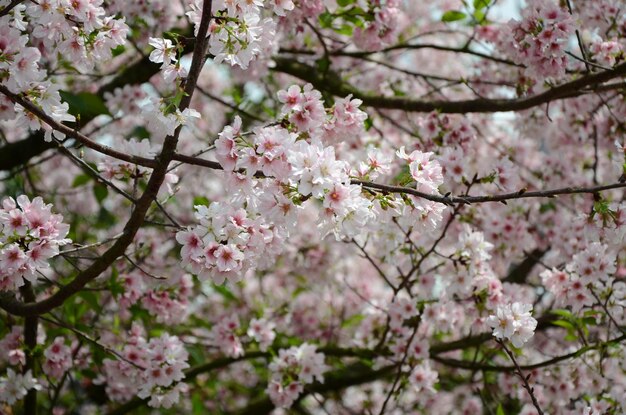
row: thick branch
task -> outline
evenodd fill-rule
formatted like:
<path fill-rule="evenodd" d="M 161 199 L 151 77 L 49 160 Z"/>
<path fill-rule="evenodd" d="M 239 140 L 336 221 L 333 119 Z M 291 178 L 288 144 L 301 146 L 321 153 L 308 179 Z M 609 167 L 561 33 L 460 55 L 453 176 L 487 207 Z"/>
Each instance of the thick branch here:
<path fill-rule="evenodd" d="M 591 351 L 605 348 L 612 345 L 618 344 L 626 340 L 626 335 L 621 336 L 605 342 L 601 342 L 593 345 L 583 347 L 573 352 L 563 355 L 557 356 L 547 360 L 532 364 L 518 366 L 523 370 L 531 370 L 540 368 L 550 366 L 563 361 L 579 357 Z M 514 366 L 496 366 L 476 363 L 468 361 L 445 358 L 437 356 L 432 356 L 433 360 L 448 366 L 475 371 L 496 372 L 512 372 L 518 369 Z"/>
<path fill-rule="evenodd" d="M 547 253 L 549 249 L 537 248 L 531 252 L 527 254 L 526 258 L 521 262 L 517 264 L 511 269 L 506 277 L 501 281 L 511 283 L 520 284 L 524 284 L 528 276 L 536 265 L 540 262 L 542 257 Z"/>
<path fill-rule="evenodd" d="M 572 81 L 559 85 L 539 94 L 529 97 L 514 99 L 481 99 L 454 101 L 425 101 L 408 98 L 379 96 L 367 94 L 342 81 L 338 74 L 329 72 L 324 79 L 314 67 L 305 64 L 284 58 L 275 58 L 276 65 L 274 71 L 286 73 L 311 83 L 318 89 L 325 91 L 337 96 L 344 96 L 352 94 L 354 98 L 362 99 L 364 105 L 378 108 L 397 109 L 413 112 L 428 112 L 437 111 L 443 113 L 482 113 L 520 111 L 551 102 L 555 100 L 578 96 L 595 91 L 592 87 L 618 77 L 626 76 L 626 63 L 621 64 L 610 70 L 586 75 Z"/>
<path fill-rule="evenodd" d="M 317 393 L 322 394 L 341 390 L 351 386 L 355 386 L 368 383 L 391 375 L 396 367 L 396 365 L 387 366 L 377 370 L 373 370 L 367 366 L 360 363 L 356 363 L 349 366 L 344 369 L 335 371 L 325 375 L 325 382 L 322 384 L 316 383 L 305 389 L 298 399 L 301 400 L 312 393 Z M 258 415 L 270 413 L 275 407 L 268 397 L 264 397 L 252 403 L 242 410 L 235 412 L 238 415 Z"/>

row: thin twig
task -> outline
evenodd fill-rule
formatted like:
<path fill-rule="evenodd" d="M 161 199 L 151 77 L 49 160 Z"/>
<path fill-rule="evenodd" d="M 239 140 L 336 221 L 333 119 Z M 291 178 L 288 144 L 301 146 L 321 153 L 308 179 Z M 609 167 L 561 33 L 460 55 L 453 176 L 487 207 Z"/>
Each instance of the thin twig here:
<path fill-rule="evenodd" d="M 498 339 L 496 341 L 500 344 L 513 363 L 515 367 L 515 371 L 522 381 L 524 389 L 526 389 L 539 415 L 543 415 L 544 413 L 542 410 L 534 393 L 534 388 L 530 386 L 529 381 L 531 374 L 525 376 L 522 371 L 513 354 L 506 346 L 502 340 Z"/>

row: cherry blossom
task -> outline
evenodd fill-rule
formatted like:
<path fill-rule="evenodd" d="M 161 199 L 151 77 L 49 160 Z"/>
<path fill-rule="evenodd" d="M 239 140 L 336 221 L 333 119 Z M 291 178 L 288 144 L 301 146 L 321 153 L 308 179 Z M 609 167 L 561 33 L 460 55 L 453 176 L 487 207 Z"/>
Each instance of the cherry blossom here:
<path fill-rule="evenodd" d="M 496 338 L 503 339 L 509 339 L 515 347 L 522 347 L 532 337 L 537 326 L 537 320 L 532 317 L 530 311 L 532 310 L 532 306 L 528 304 L 523 304 L 515 302 L 515 303 L 505 305 L 497 308 L 495 315 L 491 315 L 487 320 L 487 324 L 493 328 L 493 334 Z"/>
<path fill-rule="evenodd" d="M 324 379 L 323 374 L 327 371 L 327 367 L 324 362 L 324 354 L 316 352 L 315 346 L 304 343 L 299 347 L 293 347 L 289 349 L 281 349 L 277 358 L 273 360 L 269 367 L 272 376 L 267 390 L 272 401 L 277 407 L 286 408 L 291 407 L 306 385 L 311 383 L 315 380 L 323 383 Z"/>
<path fill-rule="evenodd" d="M 36 272 L 45 269 L 49 266 L 47 260 L 57 255 L 60 247 L 72 241 L 64 237 L 69 233 L 69 225 L 62 223 L 62 216 L 51 212 L 52 204 L 44 204 L 42 197 L 36 197 L 31 201 L 26 195 L 21 195 L 17 199 L 9 198 L 4 199 L 0 211 L 0 223 L 2 227 L 0 234 L 0 260 L 2 267 L 0 274 L 0 286 L 2 290 L 15 290 L 24 285 L 25 281 L 36 282 Z"/>
<path fill-rule="evenodd" d="M 620 414 L 626 411 L 625 341 L 626 313 L 626 124 L 625 75 L 626 5 L 623 0 L 578 1 L 530 0 L 513 5 L 501 1 L 297 0 L 136 0 L 41 0 L 35 2 L 0 0 L 0 337 L 0 413 L 175 413 L 478 414 Z"/>

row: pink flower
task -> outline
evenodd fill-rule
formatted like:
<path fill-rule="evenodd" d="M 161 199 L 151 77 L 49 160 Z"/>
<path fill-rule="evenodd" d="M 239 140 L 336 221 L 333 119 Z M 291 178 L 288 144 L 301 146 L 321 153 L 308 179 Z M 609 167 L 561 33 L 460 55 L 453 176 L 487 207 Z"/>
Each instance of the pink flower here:
<path fill-rule="evenodd" d="M 426 391 L 432 393 L 436 393 L 436 389 L 434 387 L 438 380 L 438 373 L 430 368 L 430 365 L 428 361 L 424 362 L 414 367 L 409 376 L 409 383 L 415 388 L 417 392 Z"/>
<path fill-rule="evenodd" d="M 284 104 L 281 111 L 285 113 L 292 111 L 300 111 L 304 102 L 304 96 L 301 92 L 299 85 L 292 85 L 286 90 L 280 90 L 277 94 L 278 100 Z"/>
<path fill-rule="evenodd" d="M 225 272 L 230 271 L 237 270 L 241 268 L 241 262 L 244 258 L 243 253 L 234 245 L 231 244 L 227 245 L 220 245 L 216 250 L 214 254 L 216 258 L 216 262 L 217 268 L 221 271 Z"/>

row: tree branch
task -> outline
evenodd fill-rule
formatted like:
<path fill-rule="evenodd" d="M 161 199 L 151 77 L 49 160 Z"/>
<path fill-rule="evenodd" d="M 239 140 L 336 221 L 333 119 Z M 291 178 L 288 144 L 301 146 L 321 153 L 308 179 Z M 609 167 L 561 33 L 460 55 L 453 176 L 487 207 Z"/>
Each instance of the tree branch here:
<path fill-rule="evenodd" d="M 531 375 L 530 374 L 526 376 L 523 373 L 512 352 L 506 347 L 505 343 L 501 340 L 496 340 L 502 347 L 513 363 L 515 368 L 515 373 L 519 376 L 522 381 L 522 385 L 529 395 L 533 404 L 539 415 L 543 415 L 544 413 L 542 410 L 534 393 L 534 388 L 530 386 L 529 381 Z"/>
<path fill-rule="evenodd" d="M 409 187 L 401 186 L 388 185 L 353 179 L 350 183 L 360 185 L 366 188 L 378 190 L 389 193 L 409 194 L 432 201 L 448 205 L 480 203 L 491 202 L 504 202 L 511 200 L 529 198 L 551 198 L 559 195 L 578 194 L 592 194 L 608 190 L 626 188 L 626 182 L 621 182 L 603 185 L 588 187 L 569 187 L 545 190 L 531 191 L 522 190 L 515 192 L 491 195 L 464 196 L 447 196 L 428 194 Z M 173 159 L 187 164 L 219 170 L 223 170 L 222 166 L 217 162 L 196 157 L 176 153 L 173 157 Z"/>
<path fill-rule="evenodd" d="M 1 10 L 0 11 L 0 17 L 2 17 L 6 15 L 15 7 L 24 1 L 25 0 L 12 0 L 11 3 L 10 3 Z"/>
<path fill-rule="evenodd" d="M 520 365 L 519 368 L 523 370 L 531 370 L 549 366 L 567 360 L 579 357 L 591 351 L 605 348 L 608 346 L 618 344 L 626 340 L 626 334 L 622 336 L 603 342 L 588 346 L 583 347 L 576 351 L 536 363 L 527 365 Z M 518 369 L 514 366 L 497 366 L 480 364 L 468 361 L 445 358 L 433 355 L 432 359 L 442 364 L 456 368 L 475 371 L 496 372 L 512 372 Z"/>
<path fill-rule="evenodd" d="M 269 358 L 273 354 L 269 352 L 252 351 L 236 358 L 221 358 L 186 370 L 184 381 L 189 381 L 200 374 L 223 368 L 239 361 L 258 358 Z M 437 344 L 430 347 L 430 357 L 434 359 L 438 354 L 477 346 L 494 338 L 491 333 L 482 333 L 446 343 Z M 367 359 L 372 359 L 383 356 L 389 356 L 389 350 L 377 350 L 353 348 L 344 348 L 329 346 L 316 349 L 327 356 L 340 357 L 355 357 Z M 107 415 L 123 415 L 147 403 L 147 400 L 136 398 L 109 412 Z M 382 372 L 378 372 L 378 377 L 372 373 L 367 379 L 363 378 L 358 384 L 366 383 L 392 374 L 396 365 L 386 366 Z M 551 326 L 556 317 L 552 315 L 539 317 L 537 330 L 543 330 Z M 249 409 L 268 409 L 268 399 L 262 399 L 250 405 Z M 340 382 L 337 372 L 332 372 L 334 377 Z M 275 355 L 281 347 L 277 347 L 274 352 Z M 272 405 L 268 410 L 274 409 Z M 328 377 L 325 385 L 328 385 Z M 317 390 L 320 394 L 323 391 Z"/>
<path fill-rule="evenodd" d="M 533 191 L 527 192 L 522 190 L 517 192 L 507 193 L 492 195 L 468 196 L 444 196 L 427 194 L 408 187 L 387 185 L 357 180 L 352 180 L 352 184 L 359 184 L 366 188 L 375 189 L 390 193 L 405 193 L 436 202 L 442 203 L 447 205 L 480 203 L 489 202 L 503 202 L 509 200 L 528 198 L 549 198 L 560 195 L 575 194 L 590 194 L 613 189 L 626 188 L 626 183 L 622 182 L 598 186 L 588 187 L 569 187 L 547 190 Z"/>
<path fill-rule="evenodd" d="M 143 223 L 145 215 L 156 196 L 166 176 L 169 163 L 173 160 L 179 136 L 182 126 L 178 126 L 173 136 L 166 137 L 160 153 L 156 158 L 157 164 L 153 170 L 144 192 L 138 200 L 132 213 L 119 239 L 90 266 L 79 274 L 68 284 L 51 296 L 41 301 L 32 303 L 22 303 L 9 293 L 1 293 L 0 298 L 0 307 L 12 314 L 22 316 L 37 316 L 63 304 L 65 300 L 80 291 L 84 286 L 102 273 L 119 257 L 124 254 L 125 250 L 132 242 L 138 230 Z M 206 54 L 208 28 L 211 17 L 210 9 L 213 1 L 206 1 L 203 6 L 203 12 L 198 35 L 198 40 L 195 45 L 191 66 L 185 87 L 186 94 L 181 100 L 179 107 L 181 111 L 188 107 Z"/>
<path fill-rule="evenodd" d="M 344 96 L 352 94 L 354 98 L 362 99 L 364 105 L 378 108 L 397 109 L 413 112 L 428 112 L 437 111 L 443 113 L 482 113 L 520 111 L 551 102 L 559 99 L 576 97 L 587 93 L 594 92 L 593 88 L 585 89 L 605 82 L 626 75 L 626 63 L 621 64 L 610 70 L 589 74 L 552 88 L 544 92 L 528 97 L 513 99 L 483 99 L 452 101 L 442 101 L 438 100 L 428 101 L 416 100 L 408 98 L 379 96 L 364 93 L 342 81 L 337 73 L 329 72 L 324 80 L 316 69 L 306 64 L 282 58 L 274 58 L 276 65 L 272 70 L 289 74 L 310 83 L 320 90 L 328 92 L 336 96 Z"/>
<path fill-rule="evenodd" d="M 153 168 L 157 164 L 156 160 L 127 154 L 116 150 L 110 147 L 98 143 L 92 140 L 78 131 L 63 124 L 58 122 L 48 115 L 40 108 L 28 99 L 9 91 L 7 87 L 0 85 L 0 92 L 9 98 L 13 102 L 21 105 L 30 112 L 44 122 L 53 129 L 77 140 L 89 148 L 106 155 L 131 163 Z"/>
<path fill-rule="evenodd" d="M 447 52 L 466 54 L 478 57 L 484 59 L 512 66 L 525 67 L 509 60 L 493 56 L 477 51 L 470 49 L 468 45 L 461 47 L 454 47 L 427 43 L 415 44 L 405 44 L 391 46 L 378 51 L 349 51 L 337 50 L 328 52 L 330 56 L 340 56 L 360 58 L 371 56 L 371 55 L 389 52 L 397 50 L 414 50 L 429 49 Z M 314 50 L 292 49 L 282 49 L 278 52 L 297 55 L 316 55 L 318 52 Z"/>

